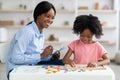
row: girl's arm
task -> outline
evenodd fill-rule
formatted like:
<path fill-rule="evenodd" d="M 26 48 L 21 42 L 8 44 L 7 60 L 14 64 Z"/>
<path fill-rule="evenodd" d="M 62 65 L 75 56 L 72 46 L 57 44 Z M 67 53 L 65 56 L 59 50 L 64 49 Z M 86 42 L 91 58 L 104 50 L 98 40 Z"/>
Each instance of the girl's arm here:
<path fill-rule="evenodd" d="M 108 65 L 110 63 L 110 59 L 109 59 L 107 54 L 104 54 L 102 57 L 103 60 L 96 62 L 91 62 L 87 64 L 87 67 L 94 67 L 99 66 Z"/>
<path fill-rule="evenodd" d="M 106 65 L 110 64 L 110 60 L 107 54 L 105 54 L 102 56 L 103 60 L 98 62 L 97 63 L 98 66 L 105 65 Z"/>
<path fill-rule="evenodd" d="M 75 64 L 74 61 L 70 59 L 70 58 L 72 54 L 72 50 L 69 48 L 66 54 L 63 59 L 63 62 L 64 64 L 68 64 L 72 66 L 72 67 L 76 65 Z"/>

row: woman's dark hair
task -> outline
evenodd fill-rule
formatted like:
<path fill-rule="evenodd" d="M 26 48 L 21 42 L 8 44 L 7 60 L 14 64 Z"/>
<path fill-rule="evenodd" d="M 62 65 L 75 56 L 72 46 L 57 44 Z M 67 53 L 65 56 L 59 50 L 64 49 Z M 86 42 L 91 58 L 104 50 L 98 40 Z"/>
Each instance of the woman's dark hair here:
<path fill-rule="evenodd" d="M 50 2 L 46 1 L 43 1 L 41 2 L 35 7 L 33 15 L 34 17 L 34 21 L 36 22 L 38 16 L 44 13 L 46 13 L 52 8 L 54 11 L 56 15 L 56 11 L 55 8 Z"/>
<path fill-rule="evenodd" d="M 91 15 L 78 15 L 80 16 L 76 17 L 76 20 L 74 22 L 73 29 L 74 33 L 78 35 L 78 34 L 82 33 L 85 29 L 89 29 L 93 34 L 93 36 L 94 34 L 96 38 L 100 38 L 101 36 L 102 35 L 103 35 L 102 31 L 102 27 L 100 22 L 98 18 L 99 17 L 94 16 L 90 14 Z"/>

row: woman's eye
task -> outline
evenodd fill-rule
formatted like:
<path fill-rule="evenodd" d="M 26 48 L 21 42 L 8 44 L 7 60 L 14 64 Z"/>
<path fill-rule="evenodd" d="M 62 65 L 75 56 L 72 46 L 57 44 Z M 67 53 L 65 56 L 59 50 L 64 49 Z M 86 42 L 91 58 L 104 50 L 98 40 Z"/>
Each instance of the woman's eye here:
<path fill-rule="evenodd" d="M 49 15 L 45 15 L 45 17 L 49 18 Z"/>
<path fill-rule="evenodd" d="M 54 16 L 46 15 L 44 16 L 48 18 L 54 19 Z"/>

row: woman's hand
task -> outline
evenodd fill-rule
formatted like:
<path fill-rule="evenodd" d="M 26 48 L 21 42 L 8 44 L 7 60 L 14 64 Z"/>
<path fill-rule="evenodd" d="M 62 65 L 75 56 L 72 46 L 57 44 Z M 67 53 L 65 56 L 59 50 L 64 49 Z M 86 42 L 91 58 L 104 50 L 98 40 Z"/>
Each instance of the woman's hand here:
<path fill-rule="evenodd" d="M 87 64 L 87 67 L 94 67 L 98 66 L 97 62 L 91 62 Z"/>
<path fill-rule="evenodd" d="M 52 56 L 51 61 L 56 60 L 60 58 L 60 51 L 56 51 Z"/>
<path fill-rule="evenodd" d="M 53 50 L 53 47 L 50 45 L 46 47 L 41 55 L 41 58 L 44 58 L 49 55 L 52 54 Z"/>

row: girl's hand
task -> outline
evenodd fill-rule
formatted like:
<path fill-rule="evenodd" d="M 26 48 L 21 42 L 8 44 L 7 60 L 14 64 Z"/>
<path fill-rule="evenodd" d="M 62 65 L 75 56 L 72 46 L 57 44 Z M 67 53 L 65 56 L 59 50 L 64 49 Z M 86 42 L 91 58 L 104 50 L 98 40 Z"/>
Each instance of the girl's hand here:
<path fill-rule="evenodd" d="M 74 61 L 73 60 L 69 60 L 69 64 L 71 67 L 75 67 L 76 65 Z"/>
<path fill-rule="evenodd" d="M 41 55 L 41 58 L 44 58 L 49 55 L 53 52 L 53 47 L 50 45 L 46 47 Z"/>
<path fill-rule="evenodd" d="M 97 65 L 97 63 L 95 62 L 90 62 L 92 63 L 88 63 L 87 66 L 88 67 L 96 67 Z"/>

